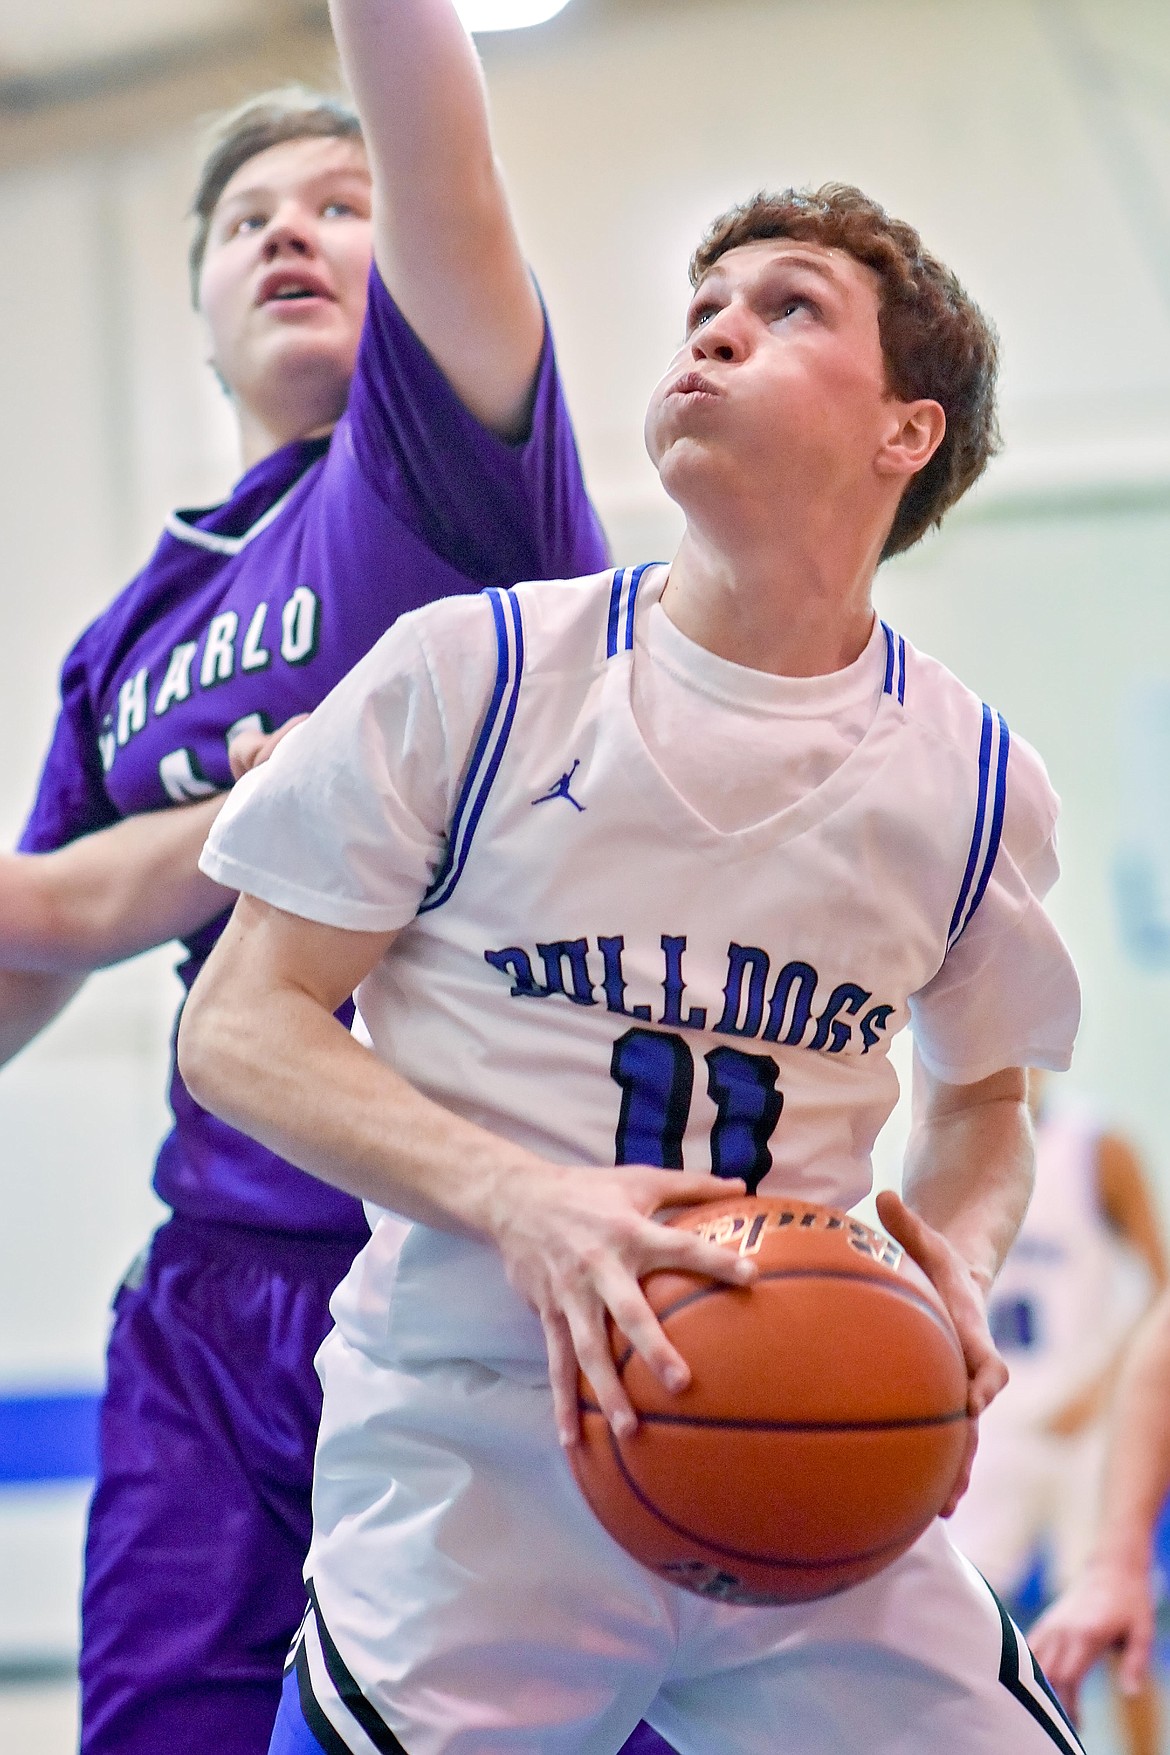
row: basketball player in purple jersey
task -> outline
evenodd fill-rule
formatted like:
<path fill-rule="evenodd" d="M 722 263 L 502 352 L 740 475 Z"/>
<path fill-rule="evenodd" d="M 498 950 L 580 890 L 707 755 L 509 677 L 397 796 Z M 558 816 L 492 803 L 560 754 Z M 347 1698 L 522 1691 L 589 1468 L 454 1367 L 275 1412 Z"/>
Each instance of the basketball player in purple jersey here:
<path fill-rule="evenodd" d="M 193 287 L 217 370 L 239 419 L 245 473 L 222 506 L 173 515 L 148 566 L 80 638 L 63 665 L 60 715 L 22 848 L 46 852 L 124 818 L 209 795 L 229 785 L 227 742 L 240 727 L 271 728 L 314 706 L 401 613 L 439 596 L 532 576 L 574 576 L 604 564 L 605 542 L 585 492 L 543 310 L 521 253 L 491 150 L 480 66 L 449 0 L 336 0 L 334 23 L 363 120 L 329 100 L 284 95 L 250 104 L 225 127 L 205 167 L 194 206 Z M 368 1233 L 359 1202 L 304 1175 L 203 1111 L 173 1075 L 174 1126 L 158 1154 L 154 1187 L 174 1213 L 117 1297 L 83 1594 L 82 1747 L 87 1755 L 145 1755 L 210 1749 L 240 1755 L 267 1748 L 285 1653 L 303 1610 L 311 1469 L 320 1395 L 312 1358 L 329 1325 L 327 1299 Z M 219 918 L 187 936 L 182 978 L 189 987 L 223 925 Z M 42 985 L 32 1029 L 75 983 L 59 975 Z"/>

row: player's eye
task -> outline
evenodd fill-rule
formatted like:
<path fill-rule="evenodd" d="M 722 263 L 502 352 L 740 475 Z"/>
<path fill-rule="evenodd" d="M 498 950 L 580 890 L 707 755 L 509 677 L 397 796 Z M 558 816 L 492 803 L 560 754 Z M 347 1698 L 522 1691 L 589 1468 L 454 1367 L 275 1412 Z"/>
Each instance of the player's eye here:
<path fill-rule="evenodd" d="M 720 308 L 716 304 L 709 303 L 693 307 L 688 316 L 686 334 L 690 335 L 707 324 Z"/>
<path fill-rule="evenodd" d="M 262 229 L 267 222 L 266 216 L 258 212 L 238 216 L 229 226 L 227 235 L 231 237 L 246 235 L 255 231 Z"/>
<path fill-rule="evenodd" d="M 358 217 L 358 210 L 350 203 L 338 199 L 325 204 L 322 210 L 322 218 Z"/>

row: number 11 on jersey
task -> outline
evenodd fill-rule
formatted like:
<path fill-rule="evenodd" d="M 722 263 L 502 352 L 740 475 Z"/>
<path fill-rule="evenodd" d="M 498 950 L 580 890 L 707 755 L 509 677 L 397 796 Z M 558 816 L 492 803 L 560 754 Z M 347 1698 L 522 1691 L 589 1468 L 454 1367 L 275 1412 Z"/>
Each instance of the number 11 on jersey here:
<path fill-rule="evenodd" d="M 678 1034 L 632 1028 L 614 1043 L 610 1071 L 622 1094 L 615 1144 L 615 1163 L 683 1169 L 683 1143 L 692 1104 L 695 1064 L 690 1045 Z M 718 1110 L 711 1130 L 711 1165 L 715 1176 L 744 1180 L 753 1195 L 772 1165 L 770 1141 L 783 1109 L 784 1095 L 776 1088 L 779 1069 L 773 1057 L 721 1046 L 705 1054 L 708 1093 Z"/>

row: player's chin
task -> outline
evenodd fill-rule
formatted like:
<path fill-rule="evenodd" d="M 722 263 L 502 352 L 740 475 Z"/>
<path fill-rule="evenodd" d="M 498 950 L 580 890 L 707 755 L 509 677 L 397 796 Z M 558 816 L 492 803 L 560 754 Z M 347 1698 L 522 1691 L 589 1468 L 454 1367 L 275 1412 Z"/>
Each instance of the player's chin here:
<path fill-rule="evenodd" d="M 329 405 L 329 414 L 319 415 L 320 419 L 337 419 L 344 408 L 356 356 L 357 338 L 335 319 L 267 335 L 254 351 L 250 363 L 253 382 L 264 382 L 283 399 L 289 390 L 300 388 L 311 397 L 315 406 L 319 401 Z"/>
<path fill-rule="evenodd" d="M 678 435 L 665 447 L 657 465 L 660 482 L 670 498 L 689 514 L 700 515 L 704 507 L 717 511 L 736 504 L 751 467 L 734 446 L 720 444 L 715 435 L 687 432 Z"/>

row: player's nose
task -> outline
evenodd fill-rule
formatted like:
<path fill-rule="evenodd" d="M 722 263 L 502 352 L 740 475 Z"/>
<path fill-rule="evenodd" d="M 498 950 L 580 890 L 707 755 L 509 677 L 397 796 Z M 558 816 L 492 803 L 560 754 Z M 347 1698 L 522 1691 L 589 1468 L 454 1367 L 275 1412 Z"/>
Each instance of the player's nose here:
<path fill-rule="evenodd" d="M 264 260 L 273 261 L 283 254 L 307 256 L 315 254 L 316 244 L 313 226 L 303 211 L 287 203 L 276 210 L 266 229 L 263 241 Z"/>
<path fill-rule="evenodd" d="M 751 347 L 751 329 L 749 313 L 741 306 L 733 302 L 713 313 L 691 337 L 690 345 L 692 356 L 696 361 L 717 360 L 727 363 L 734 363 L 747 357 Z"/>

